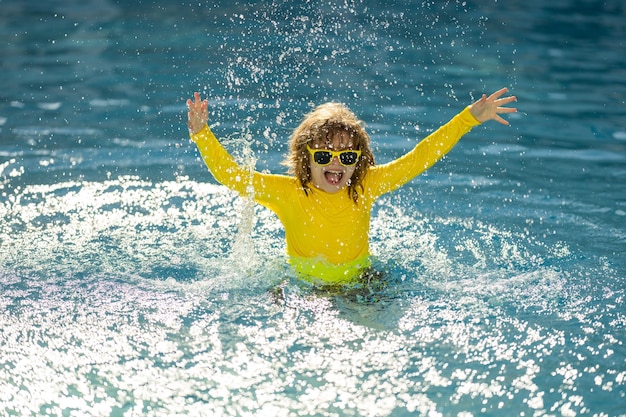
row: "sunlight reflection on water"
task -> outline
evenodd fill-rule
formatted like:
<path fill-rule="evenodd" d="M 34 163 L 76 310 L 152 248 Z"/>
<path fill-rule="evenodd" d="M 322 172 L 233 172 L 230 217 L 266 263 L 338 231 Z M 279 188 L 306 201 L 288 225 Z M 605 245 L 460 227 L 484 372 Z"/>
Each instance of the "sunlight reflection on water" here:
<path fill-rule="evenodd" d="M 577 387 L 596 387 L 596 397 L 612 398 L 626 376 L 611 359 L 620 345 L 612 327 L 625 325 L 615 308 L 622 295 L 608 293 L 601 295 L 608 304 L 593 311 L 579 301 L 585 289 L 567 285 L 570 273 L 558 268 L 572 255 L 566 247 L 543 247 L 541 242 L 470 219 L 409 216 L 399 208 L 382 207 L 373 223 L 373 249 L 383 260 L 379 266 L 398 278 L 395 284 L 377 294 L 376 301 L 360 301 L 349 294 L 330 296 L 314 293 L 297 283 L 277 261 L 284 250 L 276 218 L 257 208 L 252 249 L 262 262 L 252 267 L 231 262 L 229 250 L 241 219 L 240 201 L 223 187 L 180 179 L 174 182 L 153 183 L 130 176 L 101 183 L 75 182 L 27 187 L 0 206 L 5 220 L 0 231 L 2 254 L 3 358 L 0 368 L 3 402 L 17 414 L 61 414 L 70 410 L 104 414 L 169 415 L 182 412 L 232 416 L 253 413 L 308 415 L 323 412 L 332 415 L 406 415 L 436 411 L 444 397 L 447 410 L 467 410 L 468 404 L 493 410 L 541 410 L 550 407 L 563 413 L 585 407 Z M 284 282 L 284 301 L 273 302 L 271 286 Z M 573 322 L 587 330 L 574 337 L 568 330 Z M 603 359 L 603 368 L 593 365 L 595 357 Z M 17 232 L 21 238 L 19 242 L 9 240 Z"/>

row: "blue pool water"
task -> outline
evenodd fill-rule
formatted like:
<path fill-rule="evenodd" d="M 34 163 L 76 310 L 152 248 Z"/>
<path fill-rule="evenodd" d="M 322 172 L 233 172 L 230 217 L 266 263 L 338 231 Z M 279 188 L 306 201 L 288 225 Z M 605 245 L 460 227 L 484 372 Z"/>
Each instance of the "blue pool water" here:
<path fill-rule="evenodd" d="M 415 2 L 333 1 L 132 2 L 97 0 L 29 2 L 0 0 L 0 415 L 103 416 L 626 416 L 626 105 L 626 9 L 622 1 L 550 1 L 540 6 L 523 1 L 419 1 Z M 211 98 L 211 124 L 235 156 L 259 169 L 280 172 L 288 135 L 311 106 L 331 99 L 346 102 L 368 125 L 378 163 L 395 158 L 480 95 L 506 85 L 517 96 L 520 112 L 509 117 L 511 128 L 492 123 L 476 128 L 435 168 L 379 202 L 373 213 L 370 244 L 388 284 L 370 294 L 321 293 L 300 283 L 285 266 L 283 232 L 277 218 L 215 183 L 187 138 L 184 101 L 197 89 Z"/>

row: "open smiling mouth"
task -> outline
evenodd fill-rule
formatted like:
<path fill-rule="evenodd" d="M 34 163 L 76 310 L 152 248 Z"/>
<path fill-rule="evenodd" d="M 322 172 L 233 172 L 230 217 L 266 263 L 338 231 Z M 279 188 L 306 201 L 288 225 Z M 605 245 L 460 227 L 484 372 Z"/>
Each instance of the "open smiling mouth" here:
<path fill-rule="evenodd" d="M 324 175 L 328 183 L 335 185 L 339 184 L 344 174 L 342 171 L 326 171 L 325 170 Z"/>

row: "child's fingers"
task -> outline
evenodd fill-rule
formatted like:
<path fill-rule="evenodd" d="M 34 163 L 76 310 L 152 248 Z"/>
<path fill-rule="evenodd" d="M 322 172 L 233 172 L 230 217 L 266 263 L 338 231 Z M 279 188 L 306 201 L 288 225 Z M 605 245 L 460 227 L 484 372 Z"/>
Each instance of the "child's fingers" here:
<path fill-rule="evenodd" d="M 495 118 L 496 121 L 504 125 L 509 126 L 510 124 L 509 122 L 498 115 L 496 115 Z"/>
<path fill-rule="evenodd" d="M 498 105 L 506 104 L 517 101 L 517 100 L 516 96 L 510 96 L 508 97 L 507 97 L 495 100 L 494 102 Z"/>
<path fill-rule="evenodd" d="M 505 87 L 499 90 L 498 90 L 492 94 L 487 98 L 490 100 L 494 100 L 494 101 L 507 92 L 508 92 L 508 88 Z"/>
<path fill-rule="evenodd" d="M 201 97 L 199 92 L 194 92 L 193 96 L 193 100 L 189 99 L 185 102 L 189 108 L 195 107 L 196 108 L 200 108 L 200 109 L 205 106 L 208 106 L 208 100 L 201 100 Z"/>
<path fill-rule="evenodd" d="M 498 113 L 512 113 L 517 112 L 517 110 L 516 108 L 504 107 L 498 107 L 497 110 Z"/>

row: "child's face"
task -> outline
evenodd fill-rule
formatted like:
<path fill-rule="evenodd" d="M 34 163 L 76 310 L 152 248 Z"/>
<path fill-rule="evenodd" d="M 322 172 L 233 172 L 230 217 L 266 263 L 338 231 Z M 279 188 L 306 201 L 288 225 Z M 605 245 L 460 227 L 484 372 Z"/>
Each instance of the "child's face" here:
<path fill-rule="evenodd" d="M 336 156 L 334 157 L 329 165 L 322 166 L 313 161 L 313 158 L 310 159 L 311 183 L 319 189 L 332 194 L 338 192 L 347 186 L 355 170 L 356 165 L 348 166 L 342 165 Z M 315 143 L 310 146 L 314 149 L 326 149 L 334 151 L 340 151 L 349 149 L 353 149 L 353 142 L 348 132 L 341 130 L 336 132 L 330 139 L 328 143 Z"/>

